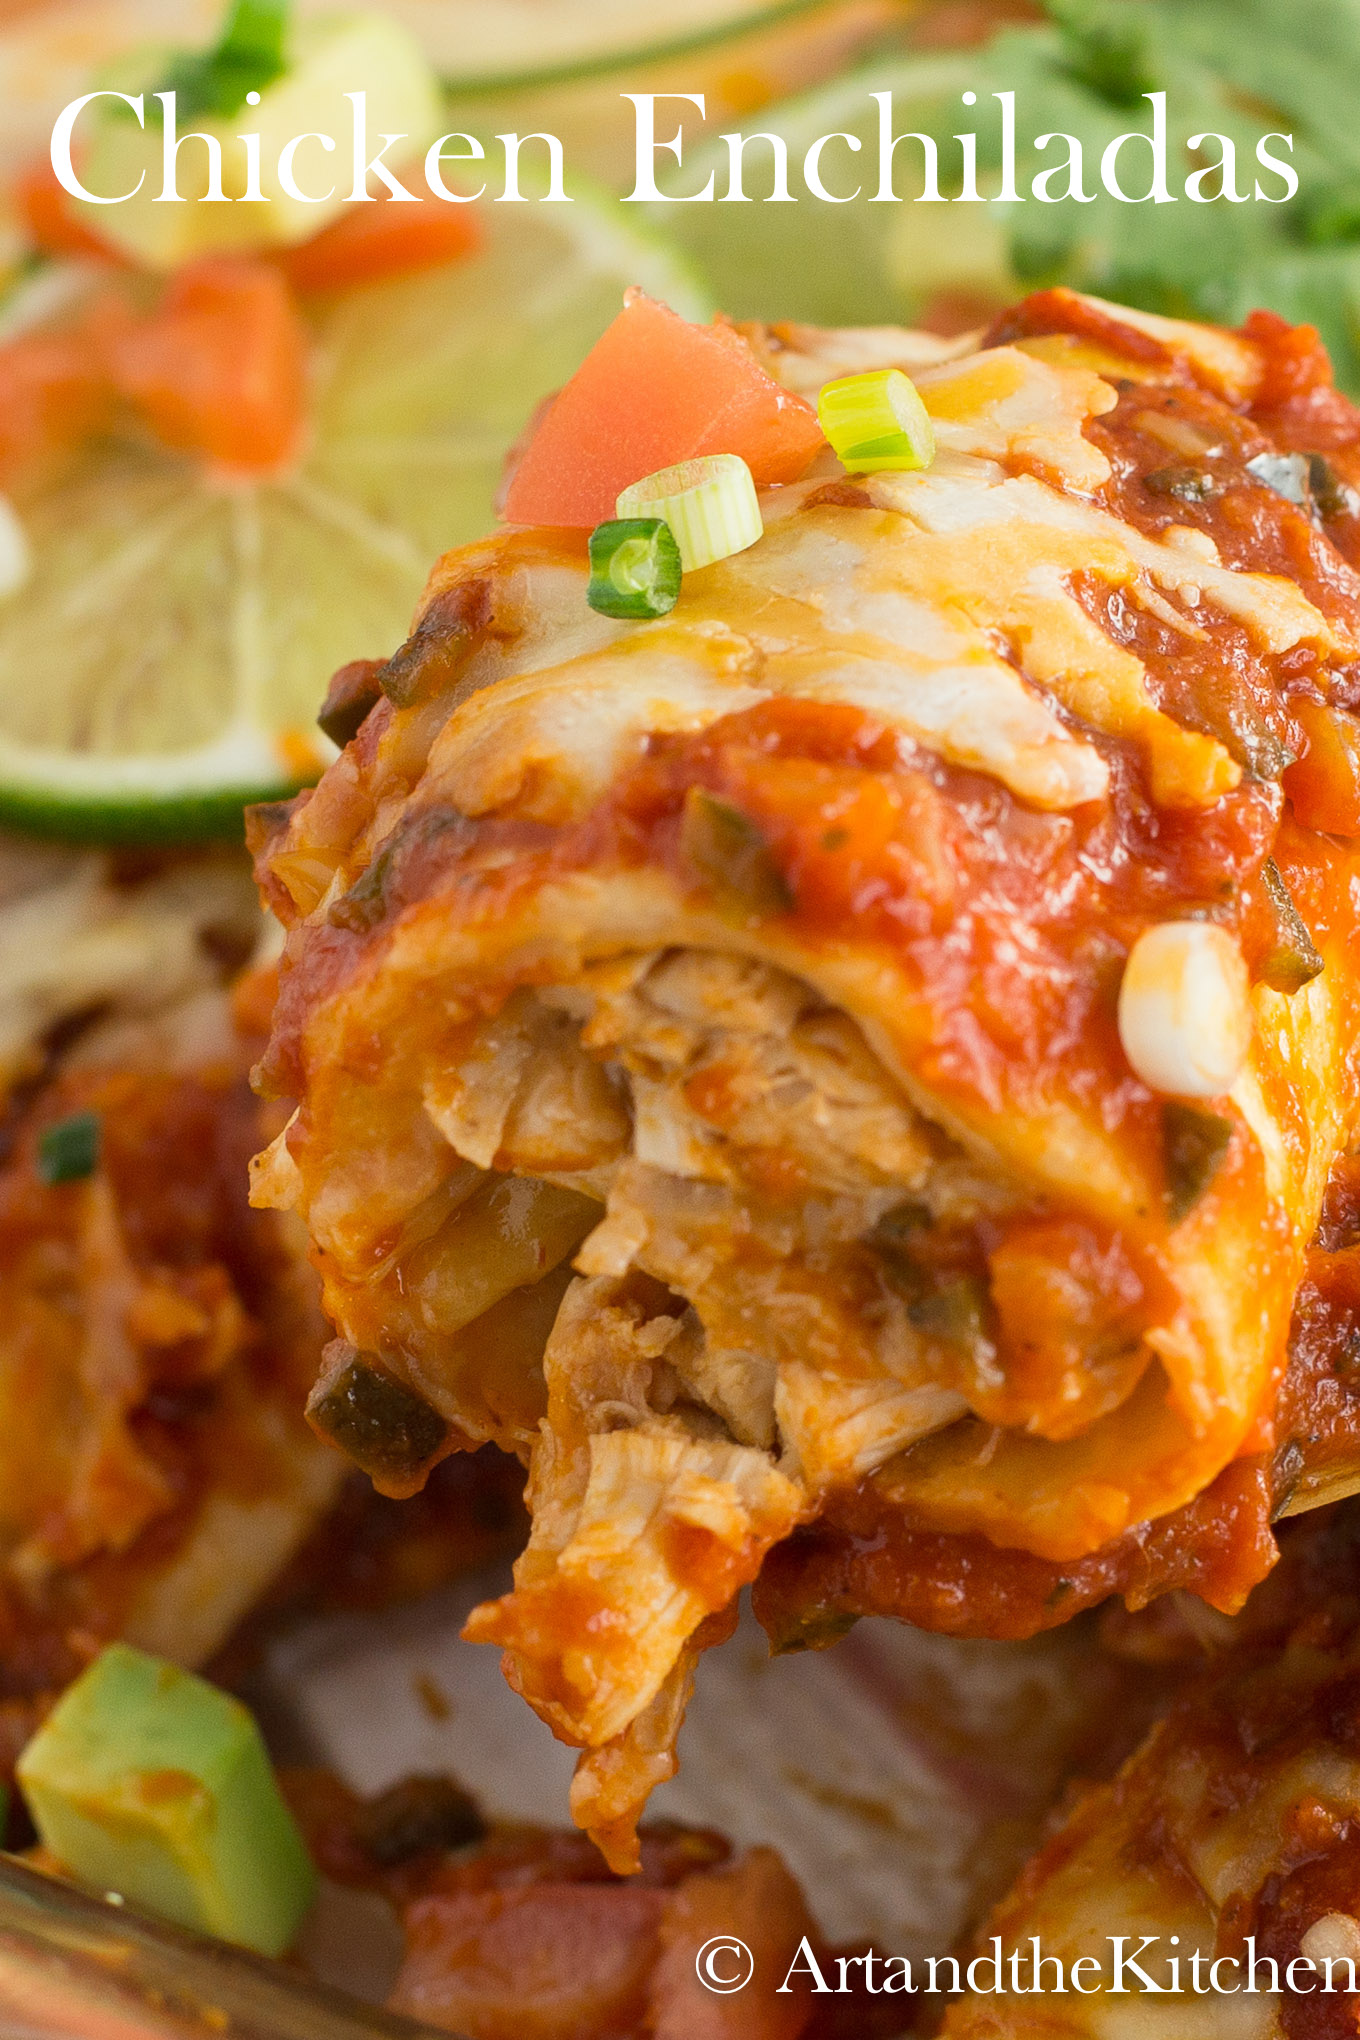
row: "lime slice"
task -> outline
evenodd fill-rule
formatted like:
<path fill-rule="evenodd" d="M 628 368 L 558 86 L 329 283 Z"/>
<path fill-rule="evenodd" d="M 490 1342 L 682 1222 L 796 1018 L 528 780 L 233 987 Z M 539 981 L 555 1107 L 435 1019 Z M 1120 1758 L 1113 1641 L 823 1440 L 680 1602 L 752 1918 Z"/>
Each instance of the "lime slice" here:
<path fill-rule="evenodd" d="M 536 84 L 585 76 L 688 53 L 752 30 L 770 27 L 796 16 L 830 8 L 837 0 L 672 0 L 663 8 L 641 9 L 635 0 L 460 0 L 455 10 L 444 0 L 389 0 L 389 10 L 413 28 L 456 91 L 496 90 L 511 84 Z"/>
<path fill-rule="evenodd" d="M 357 656 L 382 656 L 398 644 L 437 553 L 484 533 L 504 453 L 538 398 L 562 383 L 619 308 L 623 288 L 635 282 L 694 317 L 710 310 L 682 267 L 580 193 L 571 206 L 494 208 L 484 249 L 467 262 L 349 294 L 315 315 L 318 376 L 310 452 L 292 475 L 255 484 L 214 481 L 198 464 L 142 443 L 100 442 L 52 481 L 14 500 L 34 562 L 28 582 L 0 604 L 0 820 L 70 837 L 149 841 L 237 831 L 243 801 L 280 796 L 315 776 L 330 751 L 313 722 L 333 668 Z"/>
<path fill-rule="evenodd" d="M 682 54 L 806 14 L 831 10 L 845 0 L 670 0 L 666 8 L 640 8 L 635 0 L 456 0 L 377 0 L 380 7 L 411 27 L 455 90 L 481 91 L 576 77 Z M 220 25 L 225 0 L 50 0 L 5 26 L 0 35 L 0 104 L 6 109 L 0 160 L 11 161 L 43 145 L 56 112 L 89 87 L 89 75 L 138 44 L 207 45 Z M 303 17 L 352 11 L 335 0 L 297 0 Z"/>
<path fill-rule="evenodd" d="M 1020 291 L 1010 263 L 1006 210 L 989 204 L 917 203 L 924 157 L 918 145 L 906 143 L 899 149 L 894 183 L 903 203 L 872 203 L 878 175 L 878 108 L 871 91 L 892 88 L 894 133 L 933 133 L 946 145 L 953 129 L 983 123 L 962 102 L 963 92 L 987 90 L 985 57 L 972 50 L 882 63 L 774 107 L 766 107 L 743 126 L 782 136 L 794 166 L 819 136 L 851 136 L 861 144 L 856 154 L 844 140 L 831 141 L 822 155 L 821 176 L 837 199 L 861 189 L 852 203 L 822 203 L 805 196 L 793 205 L 670 204 L 650 209 L 654 222 L 690 257 L 723 308 L 734 316 L 844 324 L 915 321 L 940 293 L 959 293 L 1002 304 Z M 683 192 L 701 189 L 712 172 L 719 198 L 727 187 L 728 149 L 714 141 L 687 155 L 682 173 L 660 177 L 661 188 Z M 753 145 L 743 189 L 757 201 L 770 191 L 770 152 Z M 941 191 L 951 158 L 941 149 Z"/>

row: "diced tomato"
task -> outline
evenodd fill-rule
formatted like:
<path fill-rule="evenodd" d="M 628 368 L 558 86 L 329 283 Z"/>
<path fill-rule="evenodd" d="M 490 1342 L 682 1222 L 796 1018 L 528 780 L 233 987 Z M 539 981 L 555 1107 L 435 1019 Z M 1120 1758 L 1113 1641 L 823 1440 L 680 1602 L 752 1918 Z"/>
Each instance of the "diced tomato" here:
<path fill-rule="evenodd" d="M 784 389 L 762 369 L 745 340 L 730 328 L 692 324 L 637 290 L 629 292 L 625 307 L 548 409 L 525 450 L 507 491 L 503 515 L 511 522 L 586 528 L 613 517 L 620 490 L 652 473 L 688 458 L 734 452 L 746 460 L 760 485 L 792 481 L 804 472 L 823 442 L 815 412 L 803 398 Z"/>
<path fill-rule="evenodd" d="M 406 1912 L 407 1951 L 392 2000 L 395 2009 L 477 2040 L 585 2040 L 585 2035 L 627 2035 L 640 2027 L 667 1894 L 637 1886 L 539 1883 L 519 1889 L 440 1894 L 418 1899 Z"/>
<path fill-rule="evenodd" d="M 1350 836 L 1360 835 L 1360 725 L 1343 710 L 1332 709 L 1305 697 L 1293 697 L 1288 705 L 1304 732 L 1308 747 L 1305 755 L 1283 772 L 1283 784 L 1298 821 L 1308 828 Z"/>
<path fill-rule="evenodd" d="M 467 257 L 482 244 L 482 228 L 471 204 L 445 202 L 424 191 L 414 202 L 396 201 L 384 193 L 369 203 L 355 204 L 312 239 L 285 252 L 279 259 L 289 282 L 300 292 L 324 292 L 358 287 L 395 276 L 442 266 Z"/>
<path fill-rule="evenodd" d="M 1333 373 L 1328 353 L 1317 328 L 1308 324 L 1292 325 L 1277 313 L 1259 309 L 1250 314 L 1241 327 L 1242 334 L 1260 347 L 1263 357 L 1263 377 L 1254 399 L 1255 406 L 1270 409 L 1332 385 Z"/>
<path fill-rule="evenodd" d="M 116 252 L 76 214 L 71 197 L 60 184 L 47 155 L 34 158 L 17 176 L 13 194 L 17 209 L 34 247 L 48 255 L 94 257 L 111 261 L 120 260 Z"/>
<path fill-rule="evenodd" d="M 813 2012 L 809 1965 L 803 1964 L 786 1993 L 779 1989 L 795 1962 L 803 1936 L 816 1937 L 799 1885 L 774 1850 L 756 1848 L 729 1869 L 696 1874 L 670 1895 L 662 1930 L 663 1953 L 653 1973 L 648 2031 L 658 2040 L 798 2040 Z M 750 1963 L 750 1979 L 742 1990 L 726 1993 L 707 1990 L 696 1973 L 696 1955 L 716 1938 L 735 1937 L 738 1947 L 712 1948 L 716 1981 L 730 1981 L 741 1972 L 732 1965 Z M 750 1952 L 743 1959 L 740 1944 Z"/>
<path fill-rule="evenodd" d="M 0 485 L 8 486 L 23 469 L 77 445 L 110 423 L 113 406 L 100 321 L 92 315 L 61 331 L 32 331 L 0 345 Z"/>
<path fill-rule="evenodd" d="M 187 266 L 172 278 L 157 309 L 127 332 L 114 348 L 114 372 L 120 393 L 140 411 L 156 436 L 169 446 L 202 455 L 229 468 L 252 472 L 277 468 L 297 452 L 305 422 L 308 336 L 286 281 L 271 264 L 242 258 L 208 258 Z"/>

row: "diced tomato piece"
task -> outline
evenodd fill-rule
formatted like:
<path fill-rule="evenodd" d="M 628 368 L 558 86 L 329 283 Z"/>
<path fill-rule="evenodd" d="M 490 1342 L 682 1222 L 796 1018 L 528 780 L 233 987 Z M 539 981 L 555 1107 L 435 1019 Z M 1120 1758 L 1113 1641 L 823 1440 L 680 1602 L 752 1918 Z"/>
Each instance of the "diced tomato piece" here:
<path fill-rule="evenodd" d="M 48 255 L 94 257 L 115 262 L 120 259 L 115 251 L 76 214 L 71 197 L 59 182 L 46 154 L 32 160 L 17 176 L 13 194 L 17 210 L 35 247 Z"/>
<path fill-rule="evenodd" d="M 1298 821 L 1306 827 L 1349 836 L 1360 836 L 1360 725 L 1344 711 L 1332 709 L 1305 697 L 1293 697 L 1288 706 L 1303 730 L 1309 746 L 1304 756 L 1284 771 L 1283 784 Z"/>
<path fill-rule="evenodd" d="M 805 1935 L 815 1942 L 815 1933 L 799 1885 L 774 1851 L 757 1847 L 730 1869 L 694 1875 L 670 1895 L 662 1929 L 663 1953 L 653 1975 L 648 2030 L 658 2040 L 798 2040 L 814 2010 L 806 1964 L 784 1992 L 780 1991 Z M 696 1973 L 696 1955 L 717 1937 L 733 1937 L 750 1952 L 744 1961 L 738 1948 L 714 1949 L 715 1981 L 731 1981 L 739 1972 L 734 1965 L 749 1962 L 750 1978 L 743 1989 L 729 1994 L 707 1990 Z"/>
<path fill-rule="evenodd" d="M 308 336 L 285 279 L 268 263 L 239 258 L 208 258 L 185 267 L 172 278 L 157 310 L 131 328 L 114 349 L 114 370 L 120 393 L 142 413 L 155 435 L 167 445 L 198 454 L 233 469 L 256 471 L 278 468 L 297 452 L 305 424 Z"/>
<path fill-rule="evenodd" d="M 424 191 L 414 202 L 396 201 L 385 193 L 368 203 L 355 204 L 312 239 L 285 252 L 279 259 L 289 282 L 300 292 L 324 292 L 358 287 L 395 276 L 447 265 L 473 253 L 482 244 L 482 227 L 470 204 L 445 202 Z"/>
<path fill-rule="evenodd" d="M 619 315 L 545 413 L 523 454 L 507 491 L 503 515 L 511 522 L 585 528 L 614 517 L 617 495 L 627 486 L 682 459 L 732 452 L 745 459 L 759 485 L 792 481 L 804 472 L 823 442 L 815 411 L 803 398 L 782 388 L 760 365 L 745 340 L 730 328 L 692 324 L 635 289 Z"/>
<path fill-rule="evenodd" d="M 0 485 L 8 486 L 23 469 L 76 446 L 112 421 L 113 391 L 109 381 L 102 321 L 93 313 L 67 329 L 32 331 L 0 345 Z"/>
<path fill-rule="evenodd" d="M 630 2034 L 640 2027 L 667 1894 L 637 1886 L 539 1883 L 518 1889 L 438 1894 L 419 1899 L 405 1912 L 407 1951 L 392 2000 L 395 2009 L 477 2040 L 585 2040 L 585 2036 Z"/>

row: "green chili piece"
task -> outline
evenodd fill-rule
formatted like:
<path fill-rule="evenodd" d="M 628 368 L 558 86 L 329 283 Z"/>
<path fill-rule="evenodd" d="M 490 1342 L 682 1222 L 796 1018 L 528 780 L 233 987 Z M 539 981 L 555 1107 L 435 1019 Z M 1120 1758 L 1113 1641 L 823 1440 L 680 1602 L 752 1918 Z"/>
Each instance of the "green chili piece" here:
<path fill-rule="evenodd" d="M 1323 971 L 1324 962 L 1274 860 L 1269 858 L 1262 868 L 1262 882 L 1274 913 L 1276 930 L 1275 942 L 1260 966 L 1260 979 L 1271 989 L 1292 995 Z"/>
<path fill-rule="evenodd" d="M 41 1136 L 38 1147 L 37 1170 L 40 1180 L 49 1186 L 86 1178 L 93 1174 L 98 1165 L 101 1145 L 101 1124 L 97 1114 L 85 1110 L 52 1124 Z"/>
<path fill-rule="evenodd" d="M 406 1777 L 363 1805 L 355 1821 L 356 1836 L 370 1859 L 387 1869 L 429 1852 L 459 1849 L 483 1838 L 488 1828 L 475 1802 L 455 1782 L 442 1774 Z"/>
<path fill-rule="evenodd" d="M 438 1453 L 448 1434 L 448 1424 L 427 1401 L 383 1366 L 374 1355 L 357 1352 L 338 1374 L 314 1394 L 307 1411 L 310 1421 L 376 1481 L 395 1486 L 413 1486 Z"/>
<path fill-rule="evenodd" d="M 780 1611 L 782 1619 L 768 1632 L 770 1655 L 779 1656 L 810 1650 L 821 1651 L 838 1643 L 853 1629 L 860 1618 L 859 1613 L 828 1606 L 786 1612 Z M 762 1621 L 767 1620 L 771 1612 L 767 1607 L 762 1613 Z"/>
<path fill-rule="evenodd" d="M 765 918 L 790 911 L 794 904 L 792 892 L 758 826 L 737 807 L 701 788 L 691 788 L 686 797 L 681 830 L 681 846 L 688 861 L 719 897 L 751 918 Z"/>
<path fill-rule="evenodd" d="M 378 926 L 400 900 L 403 879 L 417 871 L 423 855 L 447 832 L 463 825 L 465 819 L 459 811 L 438 804 L 411 812 L 399 822 L 349 890 L 333 903 L 328 916 L 331 924 L 362 935 Z"/>
<path fill-rule="evenodd" d="M 1208 500 L 1220 493 L 1222 484 L 1209 470 L 1180 465 L 1153 470 L 1143 476 L 1143 486 L 1152 493 L 1167 496 L 1179 501 L 1193 503 Z"/>
<path fill-rule="evenodd" d="M 989 1324 L 990 1300 L 986 1287 L 980 1277 L 966 1272 L 944 1278 L 908 1304 L 907 1316 L 915 1327 L 931 1336 L 969 1352 L 977 1352 L 984 1346 L 990 1349 Z"/>
<path fill-rule="evenodd" d="M 596 527 L 589 539 L 590 576 L 586 601 L 595 611 L 614 618 L 638 620 L 662 616 L 674 608 L 683 582 L 679 546 L 667 522 L 658 516 L 609 520 Z"/>
<path fill-rule="evenodd" d="M 1360 514 L 1360 494 L 1354 486 L 1344 480 L 1332 463 L 1323 454 L 1311 454 L 1309 458 L 1309 486 L 1317 512 L 1325 522 L 1345 516 L 1354 517 Z"/>
<path fill-rule="evenodd" d="M 1180 1223 L 1208 1189 L 1227 1153 L 1233 1133 L 1233 1121 L 1179 1101 L 1165 1101 L 1162 1113 L 1166 1207 L 1173 1226 Z"/>

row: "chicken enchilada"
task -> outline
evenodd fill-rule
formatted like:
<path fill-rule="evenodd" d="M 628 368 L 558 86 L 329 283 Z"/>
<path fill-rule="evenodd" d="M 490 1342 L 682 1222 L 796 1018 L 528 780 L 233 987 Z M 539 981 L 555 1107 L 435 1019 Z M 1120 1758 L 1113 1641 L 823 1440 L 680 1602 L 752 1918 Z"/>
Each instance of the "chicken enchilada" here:
<path fill-rule="evenodd" d="M 649 1787 L 668 1773 L 696 1652 L 721 1633 L 746 1582 L 779 1642 L 823 1642 L 868 1609 L 973 1634 L 1025 1634 L 1115 1590 L 1137 1601 L 1179 1584 L 1233 1609 L 1272 1562 L 1271 1516 L 1360 1482 L 1348 1407 L 1319 1446 L 1289 1333 L 1307 1248 L 1360 1110 L 1355 1004 L 1360 766 L 1360 425 L 1313 334 L 1260 313 L 1239 332 L 1176 323 L 1051 290 L 962 344 L 888 330 L 691 327 L 634 294 L 610 336 L 604 406 L 588 359 L 523 448 L 500 532 L 439 562 L 406 645 L 337 676 L 356 734 L 315 790 L 253 817 L 264 896 L 290 930 L 263 1086 L 296 1110 L 256 1168 L 255 1199 L 305 1216 L 335 1330 L 310 1413 L 390 1494 L 412 1493 L 445 1453 L 493 1439 L 529 1464 L 533 1531 L 511 1594 L 476 1611 L 467 1633 L 503 1647 L 510 1678 L 581 1759 L 572 1807 L 621 1867 Z M 704 556 L 659 614 L 594 602 L 588 534 L 644 472 L 649 463 L 739 452 L 760 492 L 754 541 Z M 831 382 L 911 375 L 934 446 L 898 463 L 836 458 L 810 401 Z M 676 445 L 667 388 L 689 368 L 715 415 Z"/>

